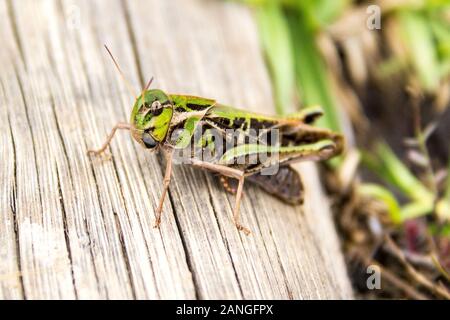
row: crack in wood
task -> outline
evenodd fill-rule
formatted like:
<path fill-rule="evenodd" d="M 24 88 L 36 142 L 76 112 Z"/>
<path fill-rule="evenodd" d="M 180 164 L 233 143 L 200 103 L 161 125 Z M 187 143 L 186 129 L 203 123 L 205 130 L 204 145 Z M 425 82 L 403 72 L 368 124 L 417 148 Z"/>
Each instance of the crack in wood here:
<path fill-rule="evenodd" d="M 117 228 L 123 256 L 125 261 L 127 273 L 130 281 L 132 292 L 133 298 L 136 299 L 136 290 L 132 275 L 131 267 L 128 254 L 128 250 L 126 250 L 126 247 L 123 232 L 121 228 L 121 224 L 116 212 L 113 212 L 116 223 Z M 125 201 L 125 197 L 123 193 L 123 186 L 120 178 L 118 172 L 116 162 L 114 157 L 112 155 L 111 160 L 114 170 L 115 175 L 119 185 L 120 194 L 122 198 L 122 204 L 124 207 L 127 217 L 129 217 L 129 213 Z M 155 278 L 154 271 L 153 273 L 153 278 Z"/>
<path fill-rule="evenodd" d="M 293 299 L 292 292 L 290 288 L 289 287 L 289 283 L 287 277 L 287 275 L 285 269 L 281 260 L 280 253 L 272 234 L 272 232 L 269 232 L 269 235 L 272 241 L 275 248 L 276 255 L 280 268 L 283 278 L 284 283 L 288 294 L 289 298 Z M 260 234 L 262 238 L 260 223 L 258 218 L 256 214 L 255 217 L 256 223 L 258 226 L 259 231 L 260 229 Z M 267 255 L 269 255 L 269 251 L 267 248 L 266 241 L 263 241 L 263 245 Z M 253 203 L 254 200 L 250 197 L 249 196 L 249 200 L 252 205 L 253 209 L 257 206 Z"/>
<path fill-rule="evenodd" d="M 173 196 L 169 189 L 168 193 L 167 191 L 167 196 L 170 202 L 177 230 L 180 236 L 182 246 L 186 259 L 185 261 L 188 269 L 191 274 L 194 287 L 194 294 L 196 300 L 201 299 L 200 287 L 199 287 L 197 278 L 196 277 L 196 273 L 193 267 L 193 263 L 190 257 L 187 245 L 187 239 L 185 239 L 182 229 L 175 207 Z M 161 168 L 165 167 L 163 163 L 163 155 L 158 153 L 158 162 Z M 163 179 L 163 176 L 160 178 Z"/>
<path fill-rule="evenodd" d="M 234 260 L 233 260 L 228 241 L 227 240 L 224 233 L 223 229 L 220 224 L 219 222 L 218 215 L 217 211 L 214 205 L 214 201 L 212 195 L 211 187 L 209 183 L 206 183 L 207 186 L 209 194 L 209 201 L 210 201 L 214 216 L 220 233 L 222 237 L 222 241 L 224 242 L 226 250 L 230 260 L 239 290 L 241 297 L 245 298 L 242 287 L 241 283 L 239 280 L 238 274 L 236 268 Z M 212 179 L 216 178 L 217 177 L 212 177 Z"/>
<path fill-rule="evenodd" d="M 13 153 L 13 162 L 14 164 L 13 171 L 14 169 L 13 176 L 14 177 L 12 194 L 10 200 L 10 207 L 12 212 L 13 218 L 15 239 L 16 259 L 17 266 L 18 270 L 18 274 L 20 286 L 20 290 L 23 297 L 25 299 L 27 298 L 25 292 L 22 274 L 21 259 L 20 241 L 19 232 L 19 227 L 17 214 L 16 207 L 17 196 L 16 192 L 17 188 L 17 171 L 16 148 L 16 144 L 15 142 L 12 128 L 9 114 L 7 112 L 7 116 L 10 133 L 11 140 Z"/>
<path fill-rule="evenodd" d="M 121 229 L 121 224 L 118 216 L 116 212 L 113 212 L 114 218 L 116 223 L 116 227 L 118 231 L 118 235 L 121 247 L 123 257 L 124 257 L 127 272 L 130 283 L 130 287 L 131 285 L 133 299 L 136 299 L 136 290 L 131 270 L 130 260 L 129 259 L 122 230 Z"/>
<path fill-rule="evenodd" d="M 28 112 L 27 102 L 25 96 L 25 92 L 18 72 L 16 68 L 14 68 L 15 79 L 18 85 L 20 97 L 23 103 L 25 114 L 26 119 L 28 126 L 27 126 L 30 132 L 31 138 L 31 145 L 33 152 L 34 165 L 37 177 L 39 177 L 39 173 L 36 154 L 36 146 L 30 119 Z M 39 197 L 39 204 L 42 211 L 42 202 L 41 189 L 39 179 L 36 179 L 37 188 Z M 30 246 L 34 257 L 36 255 L 36 251 L 34 246 Z M 24 290 L 24 298 L 27 294 L 26 291 L 27 289 L 24 282 L 23 286 Z M 23 282 L 23 271 L 22 269 L 21 276 Z M 41 225 L 43 222 L 41 216 Z M 18 235 L 20 236 L 20 232 Z"/>
<path fill-rule="evenodd" d="M 60 178 L 59 172 L 57 167 L 57 165 L 55 169 L 57 174 L 59 201 L 60 203 L 62 216 L 64 237 L 69 261 L 70 265 L 71 274 L 73 287 L 75 298 L 78 299 L 78 294 L 77 289 L 74 272 L 74 268 L 71 248 L 70 245 L 69 232 L 67 220 L 67 214 L 65 208 L 63 196 L 62 194 Z"/>

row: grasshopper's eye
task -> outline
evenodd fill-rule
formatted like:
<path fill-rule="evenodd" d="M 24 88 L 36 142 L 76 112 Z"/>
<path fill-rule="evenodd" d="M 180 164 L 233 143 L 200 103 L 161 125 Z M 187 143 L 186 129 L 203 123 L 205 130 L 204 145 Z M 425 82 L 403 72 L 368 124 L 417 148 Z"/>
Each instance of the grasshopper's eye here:
<path fill-rule="evenodd" d="M 153 115 L 153 116 L 157 116 L 161 114 L 163 110 L 161 103 L 157 100 L 153 102 L 151 106 L 151 111 Z"/>
<path fill-rule="evenodd" d="M 151 106 L 152 111 L 153 110 L 156 110 L 162 107 L 161 103 L 159 103 L 161 102 L 157 100 L 153 102 Z"/>
<path fill-rule="evenodd" d="M 142 136 L 142 140 L 145 146 L 150 149 L 155 147 L 157 146 L 157 142 L 154 139 L 149 133 L 145 132 Z"/>

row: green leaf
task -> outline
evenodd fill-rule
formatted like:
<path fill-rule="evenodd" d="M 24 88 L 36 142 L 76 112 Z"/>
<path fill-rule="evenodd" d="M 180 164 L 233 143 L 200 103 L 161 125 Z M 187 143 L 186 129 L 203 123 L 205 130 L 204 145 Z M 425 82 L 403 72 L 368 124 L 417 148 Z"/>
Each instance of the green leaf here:
<path fill-rule="evenodd" d="M 375 184 L 366 183 L 361 185 L 358 189 L 358 193 L 362 195 L 371 197 L 377 199 L 385 204 L 387 208 L 391 221 L 396 224 L 400 224 L 406 220 L 420 217 L 430 213 L 433 211 L 433 203 L 429 201 L 425 202 L 411 202 L 402 207 L 401 208 L 395 197 L 389 190 L 379 185 Z"/>
<path fill-rule="evenodd" d="M 336 100 L 332 93 L 330 82 L 324 62 L 316 45 L 314 32 L 307 26 L 303 15 L 289 14 L 289 24 L 291 32 L 295 56 L 296 66 L 296 76 L 298 88 L 304 105 L 319 105 L 323 107 L 325 114 L 318 122 L 319 126 L 326 127 L 335 131 L 339 131 L 340 127 Z"/>
<path fill-rule="evenodd" d="M 433 210 L 433 202 L 431 201 L 425 201 L 421 202 L 417 201 L 418 202 L 412 202 L 402 207 L 401 212 L 402 220 L 414 219 L 423 216 L 432 212 Z"/>
<path fill-rule="evenodd" d="M 373 154 L 363 153 L 363 162 L 366 166 L 383 179 L 391 184 L 412 199 L 420 203 L 433 203 L 434 196 L 408 169 L 396 156 L 387 144 L 383 143 L 378 143 L 376 146 Z"/>
<path fill-rule="evenodd" d="M 441 77 L 447 77 L 450 73 L 450 23 L 446 21 L 435 19 L 434 14 L 430 19 L 430 25 L 432 29 L 434 36 L 436 40 L 437 53 L 439 57 L 440 61 L 440 69 L 439 67 Z"/>
<path fill-rule="evenodd" d="M 305 16 L 311 30 L 316 30 L 316 29 L 325 27 L 329 25 L 338 18 L 351 2 L 351 0 L 319 0 L 311 1 L 297 0 L 297 6 L 299 11 L 304 13 L 304 17 Z"/>
<path fill-rule="evenodd" d="M 370 184 L 362 184 L 358 189 L 358 193 L 362 195 L 372 197 L 377 199 L 381 201 L 386 205 L 390 218 L 393 223 L 398 224 L 402 222 L 402 217 L 400 207 L 396 199 L 392 193 L 388 190 L 380 185 L 374 184 Z"/>
<path fill-rule="evenodd" d="M 443 220 L 450 221 L 450 198 L 445 197 L 441 199 L 436 203 L 436 214 Z"/>
<path fill-rule="evenodd" d="M 398 11 L 398 20 L 400 24 L 402 35 L 410 57 L 410 61 L 418 76 L 420 82 L 425 90 L 432 92 L 438 88 L 440 78 L 439 63 L 436 52 L 432 31 L 425 15 L 420 12 L 406 10 Z"/>

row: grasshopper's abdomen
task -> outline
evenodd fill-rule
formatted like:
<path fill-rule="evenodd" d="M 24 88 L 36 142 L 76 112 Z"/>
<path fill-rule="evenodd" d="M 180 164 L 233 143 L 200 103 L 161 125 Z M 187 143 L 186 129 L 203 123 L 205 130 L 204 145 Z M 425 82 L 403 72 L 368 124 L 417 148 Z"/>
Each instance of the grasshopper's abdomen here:
<path fill-rule="evenodd" d="M 257 173 L 248 177 L 248 180 L 258 185 L 267 192 L 276 196 L 284 201 L 294 205 L 303 203 L 304 197 L 304 191 L 302 182 L 298 172 L 294 170 L 291 166 L 287 165 L 279 168 L 276 174 L 272 175 L 264 175 Z"/>

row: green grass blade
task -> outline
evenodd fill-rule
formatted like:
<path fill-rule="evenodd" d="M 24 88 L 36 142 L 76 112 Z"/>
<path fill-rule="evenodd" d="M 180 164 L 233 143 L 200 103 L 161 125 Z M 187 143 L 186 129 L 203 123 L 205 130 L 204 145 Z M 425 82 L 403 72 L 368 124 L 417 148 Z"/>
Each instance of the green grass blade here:
<path fill-rule="evenodd" d="M 423 216 L 432 212 L 433 210 L 433 202 L 429 201 L 430 202 L 413 202 L 406 205 L 402 207 L 401 212 L 401 216 L 403 221 L 405 220 L 417 218 Z"/>
<path fill-rule="evenodd" d="M 308 27 L 302 15 L 292 14 L 288 15 L 296 62 L 296 76 L 298 87 L 302 100 L 305 105 L 321 105 L 325 112 L 325 116 L 318 120 L 318 125 L 329 128 L 336 131 L 340 130 L 337 104 L 335 99 L 332 95 L 332 91 L 325 65 L 320 53 L 316 46 L 314 33 Z"/>
<path fill-rule="evenodd" d="M 311 30 L 316 30 L 320 28 L 325 27 L 329 25 L 338 18 L 351 2 L 351 0 L 318 0 L 312 1 L 296 0 L 297 6 L 299 11 L 303 12 L 307 22 Z"/>
<path fill-rule="evenodd" d="M 410 198 L 421 203 L 432 203 L 434 199 L 434 196 L 408 169 L 396 156 L 387 144 L 383 143 L 378 143 L 373 154 L 364 153 L 362 158 L 365 165 L 384 180 L 397 188 Z"/>
<path fill-rule="evenodd" d="M 386 205 L 391 221 L 396 224 L 400 224 L 402 221 L 402 216 L 401 212 L 400 207 L 396 199 L 389 190 L 379 185 L 375 184 L 362 184 L 358 189 L 358 193 L 362 195 L 372 197 L 381 201 Z"/>
<path fill-rule="evenodd" d="M 292 49 L 288 26 L 283 12 L 279 4 L 275 2 L 271 2 L 261 6 L 258 10 L 257 18 L 259 26 L 260 36 L 268 65 L 272 78 L 275 95 L 276 108 L 278 114 L 286 114 L 292 112 L 295 83 L 294 66 L 293 54 Z"/>
<path fill-rule="evenodd" d="M 424 14 L 418 12 L 406 10 L 398 11 L 398 18 L 405 43 L 408 49 L 412 66 L 413 66 L 424 89 L 430 92 L 432 92 L 438 88 L 440 78 L 439 63 L 436 52 L 432 31 L 429 22 Z"/>

